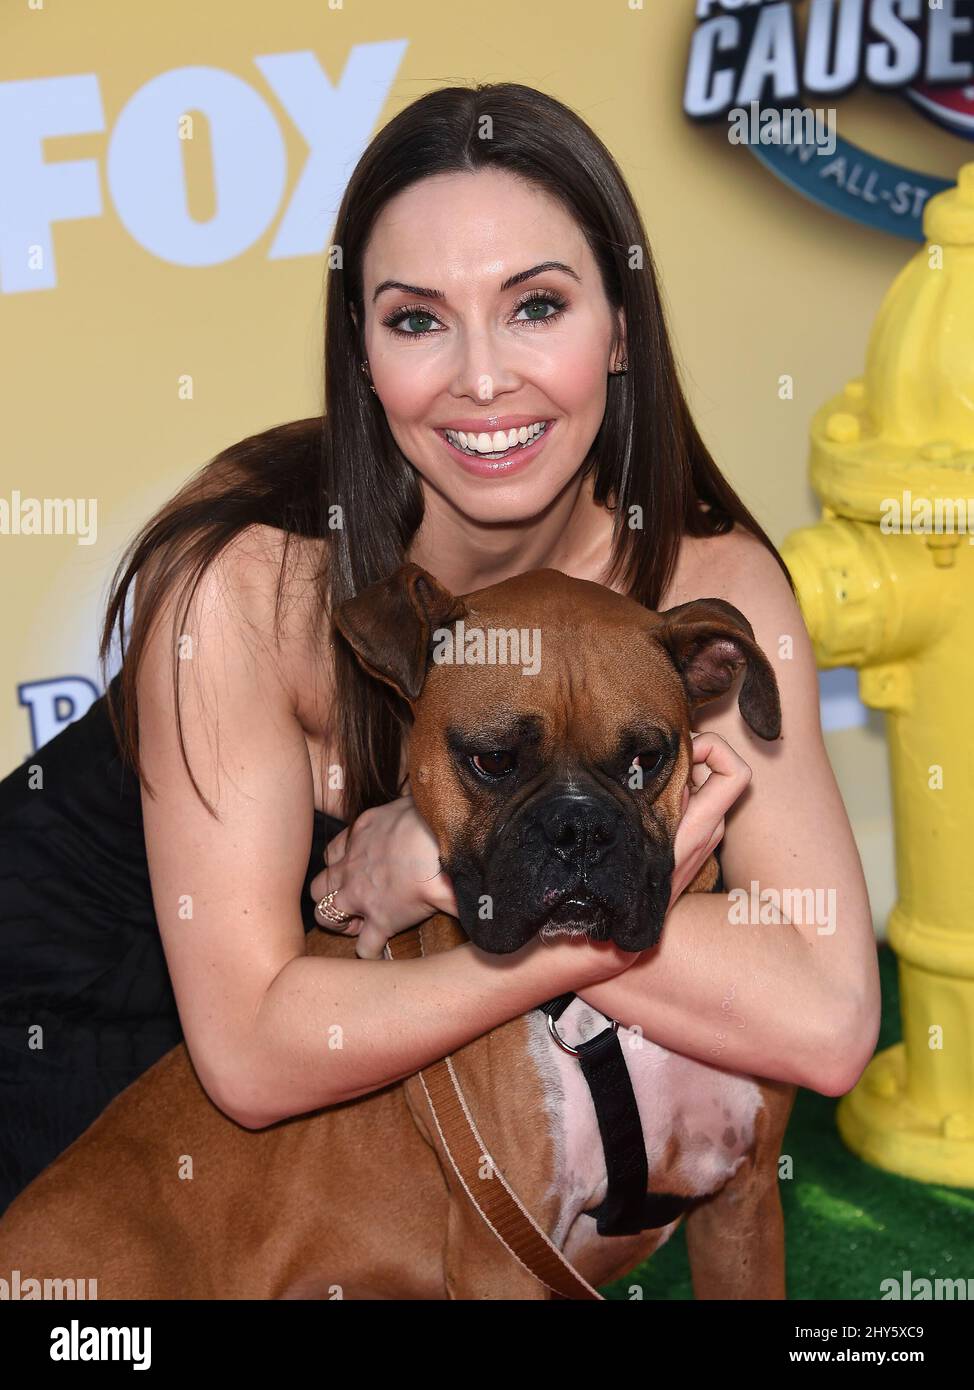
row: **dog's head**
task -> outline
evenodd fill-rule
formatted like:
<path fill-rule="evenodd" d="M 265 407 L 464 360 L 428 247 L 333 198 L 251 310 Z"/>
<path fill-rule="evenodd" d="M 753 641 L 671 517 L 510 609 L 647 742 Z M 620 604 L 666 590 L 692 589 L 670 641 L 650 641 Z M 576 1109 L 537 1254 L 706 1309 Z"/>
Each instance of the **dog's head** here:
<path fill-rule="evenodd" d="M 463 930 L 478 947 L 498 954 L 517 950 L 536 934 L 585 933 L 635 953 L 657 944 L 669 901 L 674 839 L 691 765 L 690 718 L 697 707 L 725 693 L 744 669 L 738 705 L 749 727 L 766 740 L 780 733 L 780 706 L 775 676 L 743 613 L 720 599 L 700 599 L 657 614 L 603 586 L 545 568 L 463 596 L 452 595 L 418 565 L 408 564 L 337 608 L 334 622 L 368 672 L 393 687 L 410 705 L 414 720 L 409 739 L 410 789 L 420 813 L 438 838 L 442 865 L 452 880 Z"/>

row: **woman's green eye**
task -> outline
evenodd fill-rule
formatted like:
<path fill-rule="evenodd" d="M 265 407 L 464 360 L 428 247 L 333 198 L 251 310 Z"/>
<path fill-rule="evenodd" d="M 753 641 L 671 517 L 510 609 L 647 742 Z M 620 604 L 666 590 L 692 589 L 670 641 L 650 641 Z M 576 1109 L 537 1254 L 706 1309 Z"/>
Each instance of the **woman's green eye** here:
<path fill-rule="evenodd" d="M 438 321 L 430 311 L 420 308 L 410 309 L 406 306 L 394 311 L 388 316 L 382 320 L 383 324 L 394 333 L 406 337 L 426 336 L 430 333 L 432 325 Z M 408 330 L 399 326 L 404 323 L 412 325 Z"/>
<path fill-rule="evenodd" d="M 439 331 L 433 327 L 438 321 L 431 312 L 419 308 L 410 309 L 404 305 L 382 321 L 392 332 L 404 337 L 428 336 Z M 559 317 L 567 302 L 560 296 L 545 290 L 520 303 L 515 312 L 521 323 L 546 324 Z"/>
<path fill-rule="evenodd" d="M 545 291 L 538 293 L 531 298 L 522 302 L 517 311 L 518 315 L 523 311 L 537 311 L 551 309 L 551 313 L 535 312 L 524 322 L 545 323 L 557 318 L 566 306 L 566 301 L 560 296 L 552 292 Z"/>

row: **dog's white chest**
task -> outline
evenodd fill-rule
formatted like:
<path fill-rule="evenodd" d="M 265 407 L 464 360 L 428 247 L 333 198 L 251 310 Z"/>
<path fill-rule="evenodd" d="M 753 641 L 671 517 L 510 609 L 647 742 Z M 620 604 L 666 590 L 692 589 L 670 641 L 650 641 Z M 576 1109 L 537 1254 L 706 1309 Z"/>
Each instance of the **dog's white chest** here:
<path fill-rule="evenodd" d="M 668 1159 L 668 1174 L 680 1178 L 679 1190 L 701 1196 L 718 1190 L 733 1176 L 753 1143 L 755 1119 L 762 1104 L 761 1090 L 752 1079 L 672 1053 L 621 1025 L 618 1034 L 633 1086 L 644 1135 L 651 1187 L 659 1191 L 662 1185 L 652 1178 Z M 542 1080 L 548 1124 L 555 1152 L 553 1187 L 559 1198 L 559 1219 L 551 1238 L 560 1246 L 580 1213 L 602 1201 L 607 1187 L 603 1148 L 591 1092 L 576 1058 L 559 1048 L 549 1034 L 544 1014 L 536 1010 L 530 1016 L 530 1050 Z M 606 1018 L 576 997 L 557 1021 L 558 1034 L 571 1046 L 590 1039 L 608 1026 Z M 678 1158 L 673 1168 L 673 1139 L 678 1144 Z"/>

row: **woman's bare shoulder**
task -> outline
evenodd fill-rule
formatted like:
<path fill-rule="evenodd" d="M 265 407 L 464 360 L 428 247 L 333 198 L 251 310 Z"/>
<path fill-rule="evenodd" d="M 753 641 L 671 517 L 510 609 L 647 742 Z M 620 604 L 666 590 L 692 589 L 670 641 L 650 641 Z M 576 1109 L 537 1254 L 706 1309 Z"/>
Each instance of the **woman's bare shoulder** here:
<path fill-rule="evenodd" d="M 252 587 L 258 605 L 266 605 L 268 599 L 277 595 L 279 582 L 282 602 L 294 604 L 309 600 L 316 581 L 327 562 L 327 541 L 285 532 L 271 525 L 253 524 L 245 528 L 225 546 L 218 561 L 226 573 L 235 579 L 242 592 Z"/>
<path fill-rule="evenodd" d="M 273 526 L 254 524 L 228 544 L 223 571 L 239 597 L 247 617 L 273 645 L 274 658 L 280 662 L 280 671 L 292 694 L 295 708 L 305 726 L 320 730 L 333 690 L 330 658 L 330 619 L 321 601 L 323 569 L 327 564 L 327 541 L 286 533 Z"/>
<path fill-rule="evenodd" d="M 330 703 L 329 619 L 321 604 L 319 579 L 327 558 L 327 541 L 286 533 L 270 525 L 252 524 L 235 535 L 204 568 L 186 609 L 180 609 L 181 625 L 191 629 L 203 623 L 220 627 L 229 624 L 247 628 L 264 660 L 273 662 L 277 676 L 283 682 L 302 721 L 316 718 Z M 137 606 L 165 561 L 160 555 L 140 570 L 136 590 Z M 176 603 L 172 592 L 158 607 L 158 615 Z M 310 699 L 315 713 L 306 709 Z"/>
<path fill-rule="evenodd" d="M 788 582 L 775 557 L 765 544 L 751 532 L 736 523 L 732 529 L 724 534 L 704 537 L 684 536 L 675 572 L 667 593 L 665 606 L 670 607 L 702 598 L 720 598 L 735 605 L 744 611 L 770 596 L 780 601 L 791 593 Z"/>

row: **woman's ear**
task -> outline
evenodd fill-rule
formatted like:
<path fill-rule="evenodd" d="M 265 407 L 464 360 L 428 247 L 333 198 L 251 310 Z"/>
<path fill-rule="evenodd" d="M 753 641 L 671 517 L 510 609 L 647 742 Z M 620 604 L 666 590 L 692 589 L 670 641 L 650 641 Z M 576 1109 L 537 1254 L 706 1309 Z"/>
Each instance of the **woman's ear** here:
<path fill-rule="evenodd" d="M 628 361 L 628 349 L 625 314 L 621 306 L 617 311 L 617 335 L 611 360 L 613 365 L 611 370 L 615 371 L 619 365 Z"/>

